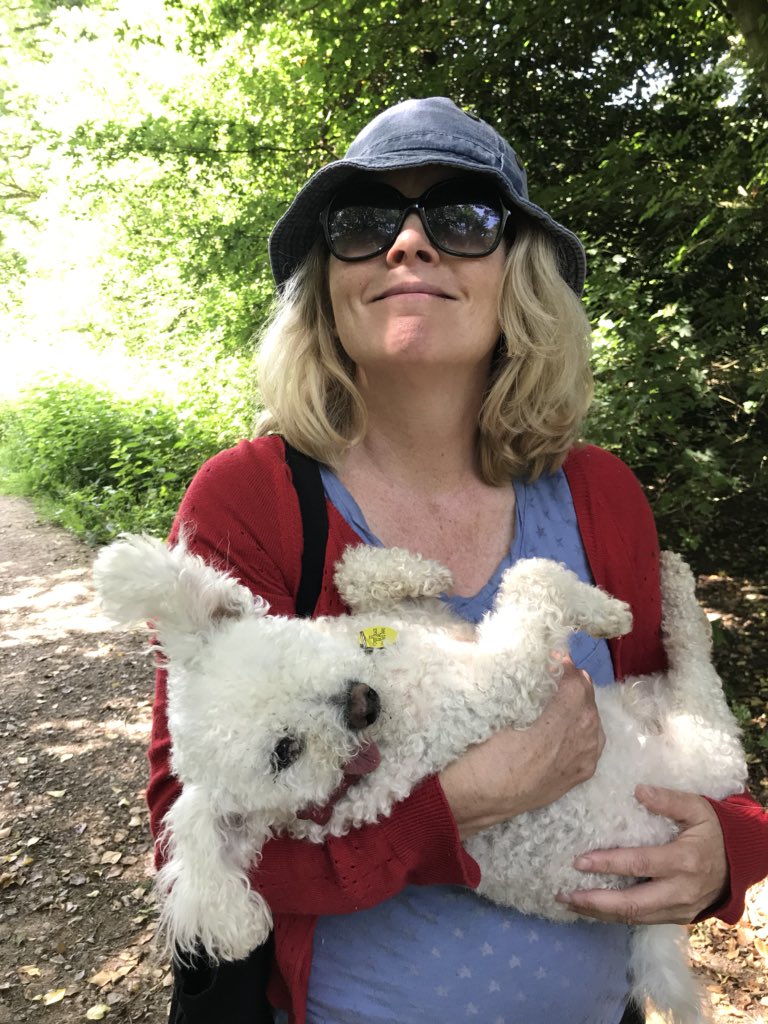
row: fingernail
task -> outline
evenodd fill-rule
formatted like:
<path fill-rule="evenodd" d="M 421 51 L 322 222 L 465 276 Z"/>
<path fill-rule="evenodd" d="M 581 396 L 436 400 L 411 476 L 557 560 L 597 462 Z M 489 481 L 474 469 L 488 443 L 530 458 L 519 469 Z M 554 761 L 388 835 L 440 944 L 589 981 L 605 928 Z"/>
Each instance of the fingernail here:
<path fill-rule="evenodd" d="M 641 784 L 636 787 L 636 795 L 641 799 L 653 799 L 657 792 L 655 787 L 645 784 Z"/>
<path fill-rule="evenodd" d="M 578 870 L 590 870 L 593 864 L 592 860 L 589 856 L 581 855 L 574 860 L 574 868 Z"/>

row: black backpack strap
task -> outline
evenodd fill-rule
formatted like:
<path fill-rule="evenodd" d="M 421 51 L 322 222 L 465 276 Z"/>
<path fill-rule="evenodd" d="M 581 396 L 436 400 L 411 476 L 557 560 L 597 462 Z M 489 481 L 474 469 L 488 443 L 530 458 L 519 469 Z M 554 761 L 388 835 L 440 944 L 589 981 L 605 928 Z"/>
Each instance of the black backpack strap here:
<path fill-rule="evenodd" d="M 254 949 L 245 959 L 233 962 L 223 961 L 214 965 L 204 956 L 197 956 L 184 965 L 173 962 L 174 986 L 168 1024 L 273 1024 L 274 1016 L 266 998 L 266 990 L 273 957 L 273 938 L 270 934 L 267 943 Z"/>
<path fill-rule="evenodd" d="M 290 469 L 299 504 L 303 530 L 302 567 L 301 577 L 295 603 L 296 615 L 300 617 L 311 617 L 321 592 L 328 532 L 328 521 L 325 495 L 318 462 L 294 448 L 288 442 L 284 442 L 286 462 Z"/>

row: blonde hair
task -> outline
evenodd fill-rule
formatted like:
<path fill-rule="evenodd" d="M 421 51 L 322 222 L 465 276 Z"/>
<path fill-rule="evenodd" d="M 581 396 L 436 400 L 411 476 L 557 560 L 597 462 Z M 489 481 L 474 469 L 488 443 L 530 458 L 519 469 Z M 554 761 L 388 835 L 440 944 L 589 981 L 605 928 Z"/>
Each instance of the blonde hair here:
<path fill-rule="evenodd" d="M 589 366 L 589 324 L 582 304 L 559 274 L 553 245 L 542 231 L 528 222 L 521 224 L 506 259 L 499 301 L 500 336 L 478 421 L 478 458 L 481 475 L 487 483 L 499 486 L 518 475 L 532 479 L 559 468 L 577 438 L 592 396 L 592 381 Z M 256 436 L 279 431 L 294 447 L 335 468 L 345 450 L 361 442 L 366 430 L 366 408 L 354 381 L 355 367 L 335 336 L 327 278 L 328 254 L 319 242 L 289 281 L 261 336 L 258 366 L 260 388 L 265 410 L 257 421 Z"/>

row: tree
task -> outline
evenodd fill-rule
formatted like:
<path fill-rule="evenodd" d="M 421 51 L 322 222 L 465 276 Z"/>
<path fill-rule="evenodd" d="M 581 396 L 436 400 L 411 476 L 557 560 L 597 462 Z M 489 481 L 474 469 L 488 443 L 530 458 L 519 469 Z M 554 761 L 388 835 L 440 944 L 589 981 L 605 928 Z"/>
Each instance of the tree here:
<path fill-rule="evenodd" d="M 102 105 L 68 135 L 79 193 L 121 211 L 105 274 L 110 322 L 99 330 L 124 335 L 135 348 L 200 350 L 201 339 L 223 352 L 245 352 L 271 298 L 265 245 L 269 230 L 298 188 L 317 167 L 342 154 L 352 136 L 377 110 L 408 96 L 445 94 L 495 124 L 517 146 L 527 165 L 533 198 L 585 238 L 591 262 L 586 297 L 595 328 L 598 393 L 590 434 L 625 455 L 651 489 L 670 539 L 696 542 L 722 497 L 765 486 L 759 437 L 766 427 L 766 185 L 765 78 L 766 0 L 731 0 L 717 8 L 698 0 L 668 0 L 652 5 L 630 0 L 612 8 L 593 0 L 525 0 L 511 7 L 500 0 L 320 0 L 170 0 L 151 25 L 104 10 L 99 33 L 112 33 L 113 59 L 137 96 L 130 52 L 150 64 L 152 52 L 184 70 L 166 87 L 142 75 L 153 101 Z"/>
<path fill-rule="evenodd" d="M 630 1 L 612 9 L 596 2 L 531 0 L 513 7 L 491 0 L 484 4 L 379 0 L 348 0 L 330 5 L 264 0 L 175 0 L 188 14 L 193 47 L 214 49 L 237 33 L 247 48 L 277 21 L 311 41 L 301 73 L 311 88 L 316 118 L 295 118 L 305 136 L 309 170 L 342 151 L 350 137 L 379 108 L 410 95 L 448 94 L 495 124 L 517 144 L 527 163 L 534 197 L 586 238 L 591 259 L 586 298 L 597 329 L 598 399 L 590 430 L 625 455 L 650 488 L 671 539 L 695 542 L 719 499 L 747 488 L 765 487 L 759 438 L 765 429 L 765 330 L 766 150 L 760 55 L 767 22 L 759 18 L 766 0 L 736 0 L 721 10 L 695 0 L 675 0 L 654 6 Z M 279 195 L 287 202 L 302 178 L 288 175 Z M 742 26 L 747 48 L 734 36 Z"/>
<path fill-rule="evenodd" d="M 727 7 L 744 39 L 751 64 L 765 96 L 768 100 L 768 2 L 764 0 L 728 0 Z"/>

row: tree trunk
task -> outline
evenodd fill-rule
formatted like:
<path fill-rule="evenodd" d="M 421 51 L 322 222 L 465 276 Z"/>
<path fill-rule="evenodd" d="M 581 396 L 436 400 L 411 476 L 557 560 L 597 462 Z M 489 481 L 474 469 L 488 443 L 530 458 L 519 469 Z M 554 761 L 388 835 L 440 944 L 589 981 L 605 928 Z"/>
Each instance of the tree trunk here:
<path fill-rule="evenodd" d="M 768 0 L 727 0 L 728 7 L 740 32 L 744 38 L 750 63 L 754 69 L 763 92 L 768 99 Z"/>

